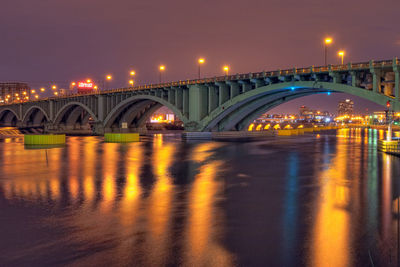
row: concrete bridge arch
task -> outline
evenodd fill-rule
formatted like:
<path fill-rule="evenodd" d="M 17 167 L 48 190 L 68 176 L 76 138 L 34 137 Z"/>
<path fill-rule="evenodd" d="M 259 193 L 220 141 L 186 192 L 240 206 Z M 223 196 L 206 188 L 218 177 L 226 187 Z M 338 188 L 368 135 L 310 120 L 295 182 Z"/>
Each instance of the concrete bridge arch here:
<path fill-rule="evenodd" d="M 359 87 L 349 85 L 330 82 L 304 81 L 294 81 L 292 82 L 285 82 L 268 85 L 260 87 L 239 95 L 227 101 L 221 106 L 218 107 L 200 122 L 203 126 L 202 131 L 210 131 L 214 130 L 218 131 L 239 130 L 246 129 L 251 122 L 262 114 L 279 105 L 300 97 L 321 93 L 330 93 L 342 92 L 357 96 L 368 100 L 383 106 L 385 106 L 388 100 L 393 101 L 394 109 L 400 111 L 400 104 L 395 101 L 394 97 L 389 96 Z"/>

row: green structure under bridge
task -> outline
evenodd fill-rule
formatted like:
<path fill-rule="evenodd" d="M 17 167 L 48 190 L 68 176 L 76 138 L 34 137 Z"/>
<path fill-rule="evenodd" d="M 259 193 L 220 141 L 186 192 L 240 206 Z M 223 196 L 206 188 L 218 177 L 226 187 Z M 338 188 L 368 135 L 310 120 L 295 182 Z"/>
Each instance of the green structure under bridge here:
<path fill-rule="evenodd" d="M 397 59 L 341 65 L 334 65 L 243 74 L 239 74 L 210 78 L 157 84 L 110 90 L 94 94 L 76 95 L 57 97 L 15 104 L 7 104 L 0 106 L 0 126 L 35 127 L 44 127 L 46 132 L 70 132 L 82 130 L 90 124 L 94 134 L 102 134 L 106 132 L 135 131 L 141 131 L 145 129 L 145 124 L 149 117 L 161 106 L 166 106 L 176 114 L 183 122 L 186 131 L 201 132 L 218 131 L 245 130 L 252 121 L 270 109 L 293 99 L 300 97 L 318 93 L 343 92 L 363 98 L 384 106 L 390 100 L 395 111 L 400 111 L 400 63 Z"/>

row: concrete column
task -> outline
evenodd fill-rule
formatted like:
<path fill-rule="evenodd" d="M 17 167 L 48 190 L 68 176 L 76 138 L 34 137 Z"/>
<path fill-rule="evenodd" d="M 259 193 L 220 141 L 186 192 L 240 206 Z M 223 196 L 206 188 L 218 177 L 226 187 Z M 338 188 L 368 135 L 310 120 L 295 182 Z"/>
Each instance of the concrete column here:
<path fill-rule="evenodd" d="M 207 115 L 208 109 L 208 91 L 206 86 L 202 85 L 193 85 L 189 86 L 189 121 L 198 122 L 199 122 Z"/>
<path fill-rule="evenodd" d="M 183 89 L 183 115 L 187 117 L 188 117 L 189 111 L 189 89 Z"/>
<path fill-rule="evenodd" d="M 183 95 L 182 88 L 180 88 L 176 87 L 175 90 L 175 103 L 176 107 L 180 110 L 182 110 L 183 106 Z"/>
<path fill-rule="evenodd" d="M 51 121 L 54 121 L 55 120 L 54 115 L 55 117 L 54 110 L 54 102 L 53 100 L 49 100 L 49 116 Z"/>
<path fill-rule="evenodd" d="M 98 98 L 98 104 L 97 102 L 98 106 L 98 120 L 102 122 L 104 121 L 105 117 L 105 104 L 104 97 L 103 95 L 99 95 Z"/>
<path fill-rule="evenodd" d="M 19 117 L 22 122 L 23 119 L 23 113 L 22 108 L 22 104 L 19 104 Z"/>
<path fill-rule="evenodd" d="M 333 78 L 333 83 L 341 83 L 341 77 L 339 73 L 333 72 L 329 72 L 329 76 Z"/>
<path fill-rule="evenodd" d="M 218 83 L 219 91 L 219 106 L 220 106 L 230 99 L 230 89 L 228 85 L 224 83 Z"/>
<path fill-rule="evenodd" d="M 173 105 L 175 105 L 175 90 L 170 88 L 169 90 L 168 88 L 168 102 L 172 104 Z"/>
<path fill-rule="evenodd" d="M 218 101 L 218 96 L 217 92 L 218 88 L 214 85 L 209 85 L 208 88 L 208 113 L 211 113 L 214 109 L 218 107 L 219 102 Z"/>
<path fill-rule="evenodd" d="M 229 82 L 230 88 L 230 99 L 232 99 L 238 95 L 240 94 L 240 87 L 238 83 L 236 82 Z"/>
<path fill-rule="evenodd" d="M 371 59 L 370 64 L 370 71 L 372 75 L 373 80 L 372 83 L 372 88 L 374 92 L 380 92 L 380 90 L 381 70 L 374 67 L 374 63 Z"/>
<path fill-rule="evenodd" d="M 352 86 L 354 87 L 358 87 L 359 83 L 359 80 L 357 76 L 357 72 L 353 71 L 351 71 L 350 74 L 351 74 L 352 82 Z"/>
<path fill-rule="evenodd" d="M 400 100 L 400 65 L 398 65 L 398 60 L 396 57 L 393 61 L 393 67 L 395 84 L 394 85 L 394 93 L 395 97 L 399 102 Z"/>
<path fill-rule="evenodd" d="M 244 82 L 240 82 L 242 83 L 243 93 L 247 92 L 251 90 L 252 90 L 252 88 L 251 84 L 243 81 Z"/>

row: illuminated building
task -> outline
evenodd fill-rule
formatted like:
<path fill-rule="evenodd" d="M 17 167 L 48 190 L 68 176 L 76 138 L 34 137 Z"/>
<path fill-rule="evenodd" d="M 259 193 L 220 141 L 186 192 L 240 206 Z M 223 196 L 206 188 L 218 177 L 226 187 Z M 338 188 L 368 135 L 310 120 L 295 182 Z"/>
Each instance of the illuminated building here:
<path fill-rule="evenodd" d="M 31 90 L 27 83 L 15 82 L 6 82 L 4 83 L 0 83 L 0 103 L 6 103 L 4 102 L 11 103 L 17 101 L 17 97 L 16 95 L 20 96 L 24 95 L 24 97 L 28 96 L 29 99 L 31 92 Z"/>
<path fill-rule="evenodd" d="M 352 100 L 348 99 L 341 101 L 338 104 L 338 112 L 337 110 L 338 116 L 342 116 L 346 115 L 350 116 L 353 115 L 354 102 Z"/>

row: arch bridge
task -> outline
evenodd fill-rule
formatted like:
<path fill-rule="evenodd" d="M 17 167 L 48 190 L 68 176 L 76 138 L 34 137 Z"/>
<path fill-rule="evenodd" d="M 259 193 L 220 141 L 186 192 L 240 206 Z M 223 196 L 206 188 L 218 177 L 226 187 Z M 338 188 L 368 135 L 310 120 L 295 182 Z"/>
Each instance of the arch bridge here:
<path fill-rule="evenodd" d="M 94 134 L 101 134 L 105 132 L 122 131 L 122 125 L 125 131 L 141 131 L 145 129 L 145 124 L 152 113 L 162 106 L 168 107 L 182 120 L 186 131 L 218 131 L 245 130 L 251 122 L 263 113 L 276 106 L 296 98 L 313 94 L 343 92 L 363 98 L 384 106 L 390 101 L 395 111 L 400 111 L 400 61 L 396 58 L 392 60 L 374 61 L 352 64 L 324 66 L 230 75 L 210 78 L 165 83 L 109 90 L 91 94 L 62 96 L 20 103 L 0 105 L 0 126 L 35 127 L 43 127 L 48 132 L 68 132 L 85 129 L 92 130 Z"/>

